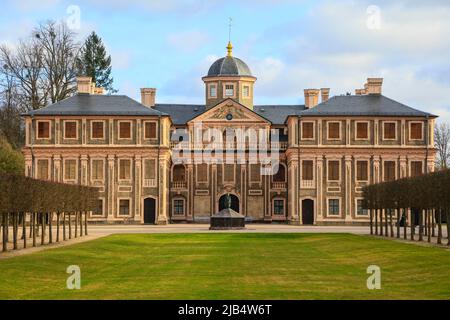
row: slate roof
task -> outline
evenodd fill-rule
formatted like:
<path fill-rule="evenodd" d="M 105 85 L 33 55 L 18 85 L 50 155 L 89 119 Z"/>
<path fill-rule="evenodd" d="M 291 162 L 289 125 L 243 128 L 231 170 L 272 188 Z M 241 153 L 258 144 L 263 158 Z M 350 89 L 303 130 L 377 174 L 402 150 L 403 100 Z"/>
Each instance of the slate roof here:
<path fill-rule="evenodd" d="M 214 62 L 211 66 L 208 72 L 208 76 L 252 76 L 250 69 L 246 63 L 240 59 L 235 57 L 226 56 L 226 57 L 221 58 Z"/>
<path fill-rule="evenodd" d="M 54 116 L 59 115 L 96 115 L 141 116 L 151 116 L 166 115 L 159 111 L 146 107 L 140 103 L 124 95 L 98 95 L 78 94 L 40 109 L 28 112 L 27 115 L 50 115 Z"/>
<path fill-rule="evenodd" d="M 184 125 L 190 120 L 203 113 L 206 109 L 205 105 L 177 104 L 156 104 L 154 108 L 156 110 L 166 114 L 169 114 L 172 120 L 173 124 L 178 125 Z"/>
<path fill-rule="evenodd" d="M 335 96 L 313 108 L 301 112 L 301 116 L 404 116 L 423 117 L 427 116 L 436 117 L 435 115 L 415 109 L 393 100 L 382 95 L 364 95 L 358 96 L 354 95 L 348 96 Z"/>

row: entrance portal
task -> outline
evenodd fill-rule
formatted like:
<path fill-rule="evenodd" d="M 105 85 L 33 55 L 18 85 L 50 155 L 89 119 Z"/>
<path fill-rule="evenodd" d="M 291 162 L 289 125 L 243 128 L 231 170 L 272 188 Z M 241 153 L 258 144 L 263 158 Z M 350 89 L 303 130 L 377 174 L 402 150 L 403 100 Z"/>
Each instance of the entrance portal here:
<path fill-rule="evenodd" d="M 147 224 L 155 224 L 156 222 L 156 203 L 155 199 L 151 198 L 146 198 L 144 201 L 144 223 Z"/>
<path fill-rule="evenodd" d="M 302 201 L 302 221 L 303 225 L 313 225 L 314 223 L 314 201 L 310 199 L 306 199 Z"/>

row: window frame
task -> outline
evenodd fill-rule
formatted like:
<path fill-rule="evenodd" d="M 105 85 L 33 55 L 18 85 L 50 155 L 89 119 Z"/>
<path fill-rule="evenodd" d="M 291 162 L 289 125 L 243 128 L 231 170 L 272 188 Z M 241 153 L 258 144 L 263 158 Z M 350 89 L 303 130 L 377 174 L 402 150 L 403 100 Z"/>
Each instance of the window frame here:
<path fill-rule="evenodd" d="M 382 162 L 382 181 L 384 182 L 389 181 L 385 179 L 385 163 L 388 162 L 394 162 L 394 179 L 390 181 L 394 181 L 398 179 L 398 165 L 396 160 L 394 159 L 383 159 Z"/>
<path fill-rule="evenodd" d="M 327 197 L 327 212 L 326 210 L 327 217 L 341 217 L 342 215 L 341 208 L 342 210 L 341 203 L 341 197 Z M 338 202 L 338 213 L 336 214 L 330 214 L 330 200 L 337 200 Z"/>
<path fill-rule="evenodd" d="M 273 174 L 272 173 L 271 178 L 272 183 L 287 183 L 287 167 L 284 163 L 280 162 L 278 162 L 280 168 L 282 165 L 284 168 L 284 177 L 283 181 L 274 181 L 274 178 L 276 174 Z"/>
<path fill-rule="evenodd" d="M 358 182 L 369 182 L 370 180 L 370 160 L 368 159 L 357 159 L 359 158 L 355 159 L 355 181 Z M 366 162 L 367 166 L 367 179 L 365 180 L 359 180 L 358 177 L 358 162 Z"/>
<path fill-rule="evenodd" d="M 274 197 L 272 200 L 272 216 L 279 217 L 285 217 L 286 215 L 286 202 L 284 198 L 278 197 Z M 284 213 L 280 214 L 275 213 L 275 202 L 277 201 L 281 201 L 283 204 L 283 212 Z"/>
<path fill-rule="evenodd" d="M 209 84 L 208 85 L 208 97 L 209 99 L 213 98 L 214 99 L 218 98 L 218 87 L 217 83 L 211 83 Z M 215 95 L 211 95 L 211 89 L 214 88 L 215 88 Z"/>
<path fill-rule="evenodd" d="M 222 163 L 222 180 L 224 184 L 235 183 L 236 181 L 236 165 L 235 163 L 231 164 L 225 163 L 226 162 Z M 233 167 L 233 181 L 225 180 L 225 167 L 228 165 L 232 165 Z"/>
<path fill-rule="evenodd" d="M 310 141 L 315 140 L 315 121 L 301 121 L 300 139 L 306 141 Z M 312 137 L 310 138 L 304 137 L 303 132 L 303 124 L 306 123 L 312 123 Z"/>
<path fill-rule="evenodd" d="M 157 179 L 157 169 L 158 171 L 157 160 L 154 158 L 144 158 L 142 159 L 143 163 L 143 170 L 142 174 L 143 176 L 143 180 L 152 179 Z M 147 161 L 152 161 L 153 159 L 154 165 L 154 170 L 155 176 L 152 178 L 146 178 Z"/>
<path fill-rule="evenodd" d="M 421 121 L 410 121 L 409 124 L 409 137 L 408 137 L 410 141 L 423 141 L 424 139 L 424 129 L 425 127 L 423 122 Z M 412 128 L 412 124 L 420 124 L 421 126 L 421 137 L 419 138 L 412 138 L 411 133 L 412 133 L 411 126 Z"/>
<path fill-rule="evenodd" d="M 117 217 L 130 217 L 131 215 L 132 201 L 131 197 L 118 197 L 117 200 Z M 128 200 L 128 214 L 121 214 L 120 211 L 120 201 L 122 200 Z"/>
<path fill-rule="evenodd" d="M 315 181 L 315 173 L 314 166 L 315 168 L 315 163 L 314 159 L 301 159 L 300 176 L 300 180 L 303 181 Z M 305 161 L 311 161 L 312 163 L 312 180 L 308 180 L 304 179 L 303 174 L 303 162 Z"/>
<path fill-rule="evenodd" d="M 369 210 L 367 209 L 362 209 L 362 211 L 366 210 L 366 214 L 358 214 L 358 201 L 362 201 L 365 200 L 361 197 L 355 197 L 355 217 L 364 217 L 369 218 Z"/>
<path fill-rule="evenodd" d="M 46 181 L 50 181 L 51 179 L 51 170 L 50 172 L 51 166 L 51 158 L 39 158 L 35 159 L 35 166 L 36 170 L 35 174 L 35 178 L 41 180 Z M 48 178 L 44 179 L 39 178 L 38 174 L 39 172 L 39 161 L 47 161 L 47 177 Z"/>
<path fill-rule="evenodd" d="M 327 121 L 327 140 L 334 141 L 340 141 L 342 139 L 341 134 L 341 121 Z M 331 138 L 330 135 L 330 124 L 334 123 L 332 124 L 337 123 L 339 125 L 338 134 L 339 132 L 339 137 L 337 138 Z"/>
<path fill-rule="evenodd" d="M 223 98 L 236 98 L 236 84 L 232 82 L 225 82 L 227 83 L 223 83 Z M 226 92 L 226 86 L 231 86 L 229 85 L 233 86 L 233 95 L 227 95 Z"/>
<path fill-rule="evenodd" d="M 133 121 L 127 120 L 119 120 L 117 123 L 117 136 L 118 140 L 132 140 L 133 138 Z M 130 125 L 130 137 L 128 138 L 122 138 L 121 135 L 121 131 L 120 129 L 121 123 L 129 123 Z"/>
<path fill-rule="evenodd" d="M 146 140 L 157 140 L 158 138 L 158 122 L 154 120 L 147 120 L 143 121 L 143 139 Z M 146 124 L 148 123 L 154 123 L 155 125 L 155 137 L 146 137 Z"/>
<path fill-rule="evenodd" d="M 251 89 L 249 84 L 243 84 L 242 87 L 242 97 L 246 99 L 249 99 L 251 96 L 251 91 L 250 91 Z M 245 95 L 245 88 L 249 89 L 248 90 L 247 95 Z"/>
<path fill-rule="evenodd" d="M 118 181 L 123 182 L 125 181 L 130 182 L 132 179 L 132 159 L 130 158 L 119 158 L 118 161 L 118 176 L 117 174 Z M 124 179 L 120 177 L 121 168 L 122 164 L 121 165 L 122 161 L 129 161 L 130 164 L 129 169 L 129 178 L 124 178 Z"/>
<path fill-rule="evenodd" d="M 172 200 L 172 212 L 173 216 L 178 217 L 185 216 L 186 214 L 186 202 L 185 198 L 181 197 L 174 197 Z M 183 205 L 183 213 L 181 214 L 177 214 L 175 208 L 175 202 L 177 201 L 181 201 Z"/>
<path fill-rule="evenodd" d="M 342 166 L 341 159 L 327 159 L 327 166 L 326 170 L 327 178 L 327 182 L 341 182 L 342 177 L 341 166 Z M 329 162 L 331 161 L 335 162 L 336 160 L 339 164 L 338 166 L 339 168 L 339 179 L 337 180 L 330 180 L 329 177 Z"/>
<path fill-rule="evenodd" d="M 208 184 L 209 182 L 209 173 L 210 165 L 209 167 L 208 163 L 202 163 L 198 164 L 195 164 L 195 172 L 196 170 L 195 177 L 196 183 Z M 198 167 L 201 165 L 206 165 L 206 181 L 199 181 L 198 176 L 198 171 L 199 173 Z"/>
<path fill-rule="evenodd" d="M 36 140 L 51 140 L 52 138 L 52 121 L 50 120 L 36 120 L 36 131 L 35 137 L 36 135 Z M 48 137 L 40 137 L 39 134 L 39 123 L 48 123 L 48 129 L 49 127 L 48 133 L 49 131 Z"/>
<path fill-rule="evenodd" d="M 370 121 L 355 121 L 355 141 L 366 141 L 370 140 Z M 363 123 L 367 124 L 367 131 L 366 129 L 367 137 L 365 138 L 358 138 L 358 124 L 360 124 Z"/>
<path fill-rule="evenodd" d="M 102 209 L 101 214 L 95 214 L 93 210 L 91 213 L 91 217 L 94 218 L 104 217 L 105 215 L 105 198 L 103 197 L 99 197 L 97 200 L 102 202 Z"/>
<path fill-rule="evenodd" d="M 91 183 L 98 182 L 104 182 L 105 180 L 105 159 L 103 158 L 91 158 L 90 161 L 90 177 Z M 93 176 L 93 165 L 94 161 L 102 161 L 102 179 L 94 179 Z"/>
<path fill-rule="evenodd" d="M 260 174 L 258 175 L 259 179 L 260 180 L 252 180 L 252 166 L 258 166 L 259 171 L 261 174 L 261 167 L 262 169 L 261 163 L 257 162 L 258 163 L 249 163 L 248 167 L 248 171 L 249 183 L 262 183 L 262 175 Z"/>
<path fill-rule="evenodd" d="M 77 183 L 78 179 L 79 171 L 78 165 L 79 167 L 78 159 L 76 158 L 64 158 L 63 161 L 63 173 L 62 171 L 63 177 L 63 182 L 76 183 Z M 69 161 L 75 161 L 75 178 L 73 179 L 67 179 L 66 176 L 66 169 L 67 167 L 66 162 Z"/>
<path fill-rule="evenodd" d="M 77 120 L 63 120 L 63 139 L 66 140 L 77 140 L 79 139 L 79 135 L 78 133 L 79 129 L 78 122 Z M 75 123 L 75 138 L 70 138 L 66 136 L 66 124 L 68 123 Z"/>
<path fill-rule="evenodd" d="M 385 141 L 393 141 L 397 140 L 397 122 L 395 121 L 383 121 L 382 124 L 382 140 Z M 391 124 L 393 123 L 394 125 L 394 134 L 395 132 L 394 138 L 386 138 L 385 135 L 385 124 Z"/>
<path fill-rule="evenodd" d="M 421 168 L 422 176 L 425 172 L 425 170 L 424 161 L 422 160 L 410 159 L 409 162 L 409 176 L 407 177 L 413 177 L 412 174 L 412 163 L 415 162 L 420 162 L 421 164 Z"/>
<path fill-rule="evenodd" d="M 105 140 L 106 136 L 106 121 L 104 120 L 92 120 L 90 123 L 90 136 L 91 140 Z M 95 138 L 93 134 L 93 127 L 94 123 L 102 123 L 103 125 L 103 134 L 102 132 L 103 137 L 101 138 Z"/>

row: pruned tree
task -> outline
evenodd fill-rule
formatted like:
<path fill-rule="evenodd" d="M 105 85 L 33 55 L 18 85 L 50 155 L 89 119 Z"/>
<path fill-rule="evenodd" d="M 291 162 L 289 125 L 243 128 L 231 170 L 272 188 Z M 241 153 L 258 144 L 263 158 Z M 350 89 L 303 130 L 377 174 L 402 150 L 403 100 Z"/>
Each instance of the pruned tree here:
<path fill-rule="evenodd" d="M 436 124 L 434 132 L 435 144 L 437 151 L 437 161 L 436 166 L 437 164 L 438 169 L 445 169 L 449 167 L 450 155 L 450 126 L 446 123 L 440 123 Z"/>

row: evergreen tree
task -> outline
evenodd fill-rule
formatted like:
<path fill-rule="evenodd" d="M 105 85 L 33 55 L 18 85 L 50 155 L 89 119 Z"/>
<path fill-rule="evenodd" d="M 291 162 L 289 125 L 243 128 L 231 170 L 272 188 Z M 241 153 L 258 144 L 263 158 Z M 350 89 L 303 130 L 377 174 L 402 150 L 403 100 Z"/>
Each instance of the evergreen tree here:
<path fill-rule="evenodd" d="M 107 55 L 105 47 L 100 37 L 93 31 L 86 40 L 80 52 L 80 55 L 78 59 L 78 67 L 80 75 L 91 77 L 97 87 L 102 87 L 109 93 L 113 93 L 118 92 L 112 86 L 113 82 L 113 78 L 111 75 L 111 56 Z"/>

